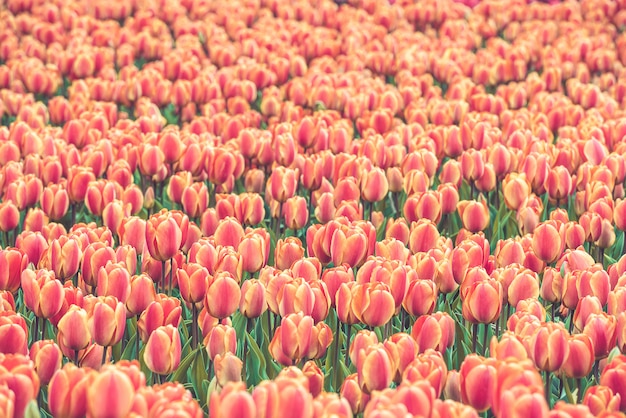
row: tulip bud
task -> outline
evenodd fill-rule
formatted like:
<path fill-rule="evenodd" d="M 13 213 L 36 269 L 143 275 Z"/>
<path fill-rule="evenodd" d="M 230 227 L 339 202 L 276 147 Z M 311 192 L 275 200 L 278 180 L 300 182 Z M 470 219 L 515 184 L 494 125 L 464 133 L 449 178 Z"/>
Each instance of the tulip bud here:
<path fill-rule="evenodd" d="M 144 355 L 144 360 L 148 368 L 154 373 L 165 375 L 172 373 L 178 366 L 180 362 L 181 352 L 181 341 L 178 329 L 171 325 L 167 325 L 159 327 L 151 333 L 146 344 Z"/>

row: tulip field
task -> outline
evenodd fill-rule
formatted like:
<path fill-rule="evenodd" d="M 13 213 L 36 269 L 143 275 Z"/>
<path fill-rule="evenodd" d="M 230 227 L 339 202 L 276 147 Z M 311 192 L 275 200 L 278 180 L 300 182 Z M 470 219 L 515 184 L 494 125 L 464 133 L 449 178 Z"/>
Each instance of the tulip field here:
<path fill-rule="evenodd" d="M 537 1 L 510 0 L 2 0 L 0 8 L 0 417 L 205 417 L 218 418 L 357 417 L 626 417 L 626 0 Z"/>

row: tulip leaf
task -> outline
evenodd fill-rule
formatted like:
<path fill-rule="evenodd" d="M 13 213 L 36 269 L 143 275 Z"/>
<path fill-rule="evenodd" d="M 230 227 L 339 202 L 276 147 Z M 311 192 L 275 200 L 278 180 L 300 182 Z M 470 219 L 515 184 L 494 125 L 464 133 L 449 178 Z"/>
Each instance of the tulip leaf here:
<path fill-rule="evenodd" d="M 137 358 L 135 351 L 136 343 L 136 339 L 138 338 L 138 334 L 134 333 L 126 345 L 121 355 L 121 360 L 132 360 L 136 358 Z"/>
<path fill-rule="evenodd" d="M 196 349 L 196 350 L 189 353 L 184 358 L 180 363 L 176 371 L 170 376 L 169 381 L 175 382 L 174 381 L 183 383 L 187 382 L 187 373 L 191 365 L 194 360 L 196 355 L 196 351 L 205 349 L 201 346 Z"/>
<path fill-rule="evenodd" d="M 268 378 L 266 370 L 267 366 L 265 358 L 260 348 L 254 338 L 252 338 L 250 334 L 246 334 L 246 336 L 248 343 L 250 354 L 248 357 L 252 367 L 247 367 L 246 369 L 250 376 L 250 381 L 253 386 L 264 380 Z"/>
<path fill-rule="evenodd" d="M 35 400 L 31 400 L 26 406 L 26 408 L 24 412 L 24 418 L 40 418 L 41 416 L 37 403 Z"/>
<path fill-rule="evenodd" d="M 206 382 L 208 378 L 207 365 L 207 354 L 206 350 L 195 350 L 196 355 L 194 357 L 193 363 L 191 369 L 191 380 L 196 396 L 199 400 L 201 405 L 205 404 L 207 395 L 206 390 L 202 389 L 204 380 Z"/>

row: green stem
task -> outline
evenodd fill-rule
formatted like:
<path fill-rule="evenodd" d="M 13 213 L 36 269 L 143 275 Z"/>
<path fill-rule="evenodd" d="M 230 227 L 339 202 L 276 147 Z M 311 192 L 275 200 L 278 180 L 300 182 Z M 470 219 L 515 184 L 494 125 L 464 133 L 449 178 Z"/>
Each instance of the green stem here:
<path fill-rule="evenodd" d="M 551 409 L 551 394 L 551 379 L 552 373 L 547 371 L 545 373 L 545 394 L 548 405 Z"/>
<path fill-rule="evenodd" d="M 472 338 L 472 352 L 476 353 L 478 336 L 478 329 L 479 325 L 478 323 L 474 323 L 473 325 Z"/>
<path fill-rule="evenodd" d="M 192 349 L 195 350 L 197 346 L 198 342 L 198 309 L 195 303 L 192 303 Z M 244 363 L 244 368 L 245 366 L 245 361 Z"/>
<path fill-rule="evenodd" d="M 107 360 L 107 346 L 103 347 L 102 364 L 103 365 L 105 365 Z"/>
<path fill-rule="evenodd" d="M 337 393 L 340 387 L 339 368 L 339 356 L 341 333 L 341 323 L 337 317 L 335 336 L 335 349 L 333 366 L 334 374 L 334 388 Z"/>
<path fill-rule="evenodd" d="M 350 324 L 346 324 L 346 338 L 345 355 L 344 360 L 347 368 L 348 367 L 349 367 L 351 361 L 349 355 L 350 344 L 351 334 L 351 326 Z"/>

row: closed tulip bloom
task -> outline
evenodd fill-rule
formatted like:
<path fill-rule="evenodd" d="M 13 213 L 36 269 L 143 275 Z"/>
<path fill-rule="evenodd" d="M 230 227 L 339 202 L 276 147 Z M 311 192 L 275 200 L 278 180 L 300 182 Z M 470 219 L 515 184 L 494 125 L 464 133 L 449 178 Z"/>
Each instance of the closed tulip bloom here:
<path fill-rule="evenodd" d="M 621 397 L 619 394 L 615 394 L 611 388 L 603 385 L 598 385 L 594 386 L 590 386 L 585 393 L 582 404 L 588 406 L 590 411 L 594 416 L 598 416 L 604 412 L 618 412 L 621 402 Z"/>
<path fill-rule="evenodd" d="M 242 368 L 243 364 L 241 359 L 231 352 L 227 352 L 223 355 L 216 355 L 214 361 L 215 373 L 218 385 L 223 388 L 228 382 L 240 382 L 242 379 Z"/>
<path fill-rule="evenodd" d="M 152 258 L 162 262 L 173 258 L 180 248 L 182 241 L 182 232 L 176 221 L 172 216 L 168 216 L 165 212 L 161 212 L 150 217 L 146 224 L 146 246 Z"/>
<path fill-rule="evenodd" d="M 409 285 L 407 292 L 402 304 L 404 308 L 410 315 L 418 317 L 422 315 L 426 315 L 432 313 L 435 307 L 435 303 L 437 298 L 437 289 L 434 281 L 426 279 L 419 279 L 411 281 Z"/>
<path fill-rule="evenodd" d="M 120 342 L 124 334 L 126 323 L 126 312 L 125 305 L 113 296 L 101 296 L 93 306 L 89 316 L 88 323 L 94 342 L 102 346 L 107 347 L 112 346 Z"/>
<path fill-rule="evenodd" d="M 418 355 L 407 365 L 402 375 L 402 381 L 408 383 L 418 383 L 421 381 L 427 381 L 433 388 L 437 397 L 441 396 L 448 376 L 448 371 L 445 362 L 441 353 L 433 350 L 426 350 L 425 352 Z"/>
<path fill-rule="evenodd" d="M 99 270 L 97 280 L 97 296 L 113 296 L 123 303 L 126 303 L 131 291 L 131 275 L 124 264 L 125 263 L 107 263 L 107 265 Z"/>
<path fill-rule="evenodd" d="M 536 227 L 533 233 L 532 247 L 534 252 L 540 259 L 549 264 L 557 260 L 562 253 L 564 244 L 561 238 L 561 235 L 555 225 L 551 223 L 543 223 Z"/>
<path fill-rule="evenodd" d="M 0 313 L 0 353 L 9 354 L 19 354 L 26 355 L 28 351 L 28 332 L 26 323 L 23 317 L 12 311 L 4 311 Z"/>
<path fill-rule="evenodd" d="M 49 217 L 51 221 L 60 221 L 66 214 L 69 208 L 70 202 L 68 193 L 63 184 L 50 184 L 43 189 L 43 191 L 40 200 L 41 207 L 45 214 Z"/>
<path fill-rule="evenodd" d="M 294 170 L 280 166 L 273 170 L 268 180 L 269 182 L 269 191 L 272 197 L 279 202 L 285 202 L 290 197 L 294 196 L 298 183 L 299 176 L 297 170 Z"/>
<path fill-rule="evenodd" d="M 209 314 L 217 318 L 226 318 L 233 314 L 238 308 L 241 297 L 241 290 L 237 282 L 231 274 L 227 272 L 220 272 L 215 275 L 208 288 L 205 299 L 205 306 Z"/>
<path fill-rule="evenodd" d="M 245 384 L 236 382 L 231 382 L 224 387 L 222 391 L 214 391 L 211 395 L 209 409 L 211 417 L 224 418 L 232 417 L 253 418 L 257 416 L 257 410 L 253 396 L 245 390 Z"/>
<path fill-rule="evenodd" d="M 15 394 L 8 386 L 4 385 L 0 389 L 0 413 L 4 416 L 11 417 L 15 416 Z"/>
<path fill-rule="evenodd" d="M 490 220 L 489 209 L 485 200 L 482 198 L 478 201 L 460 201 L 457 206 L 457 209 L 461 218 L 462 222 L 464 228 L 472 232 L 478 232 L 484 230 L 489 224 Z"/>
<path fill-rule="evenodd" d="M 502 307 L 502 287 L 500 283 L 494 280 L 485 280 L 474 283 L 467 290 L 462 306 L 463 316 L 469 321 L 473 323 L 489 323 L 493 322 L 499 317 Z"/>
<path fill-rule="evenodd" d="M 304 254 L 304 249 L 299 238 L 295 237 L 286 237 L 288 238 L 278 240 L 275 251 L 275 267 L 281 270 L 285 270 L 291 267 L 292 264 L 296 261 L 303 258 Z"/>
<path fill-rule="evenodd" d="M 342 384 L 339 392 L 343 399 L 347 399 L 354 415 L 363 411 L 369 400 L 370 395 L 363 392 L 360 387 L 358 381 L 358 374 L 354 373 L 346 377 L 346 378 Z"/>
<path fill-rule="evenodd" d="M 463 362 L 459 371 L 460 375 L 460 384 L 463 403 L 470 405 L 480 412 L 484 411 L 490 408 L 492 404 L 492 394 L 496 385 L 497 371 L 494 359 L 486 359 L 474 354 L 470 354 Z"/>
<path fill-rule="evenodd" d="M 22 272 L 25 271 L 29 261 L 28 256 L 23 251 L 16 248 L 3 248 L 0 252 L 0 290 L 6 290 L 14 294 L 19 289 Z"/>
<path fill-rule="evenodd" d="M 307 223 L 309 219 L 309 212 L 307 203 L 305 198 L 300 196 L 294 196 L 287 199 L 282 206 L 282 214 L 284 218 L 286 228 L 297 230 L 303 228 Z"/>
<path fill-rule="evenodd" d="M 509 209 L 516 211 L 518 209 L 531 192 L 531 185 L 524 173 L 509 173 L 505 178 L 502 184 L 502 189 L 505 203 Z"/>
<path fill-rule="evenodd" d="M 177 281 L 181 296 L 185 302 L 197 304 L 204 301 L 208 286 L 210 274 L 206 268 L 197 263 L 188 263 L 181 269 L 177 269 Z"/>
<path fill-rule="evenodd" d="M 454 344 L 455 338 L 455 322 L 453 318 L 445 312 L 436 312 L 432 314 L 420 316 L 416 321 L 412 328 L 411 335 L 417 342 L 420 352 L 424 352 L 428 349 L 433 349 L 442 353 Z"/>
<path fill-rule="evenodd" d="M 196 219 L 200 217 L 202 213 L 208 208 L 209 193 L 206 184 L 202 182 L 196 182 L 183 189 L 181 198 L 181 202 L 184 212 L 190 217 Z"/>
<path fill-rule="evenodd" d="M 388 354 L 383 345 L 379 343 L 359 352 L 357 364 L 357 372 L 360 389 L 366 394 L 370 394 L 374 391 L 385 389 L 390 385 L 393 379 L 393 371 L 392 362 Z"/>
<path fill-rule="evenodd" d="M 360 186 L 362 198 L 368 202 L 377 202 L 383 200 L 387 195 L 389 188 L 388 181 L 384 171 L 378 167 L 374 167 L 373 169 L 368 171 L 361 177 Z"/>
<path fill-rule="evenodd" d="M 162 375 L 166 375 L 171 373 L 177 368 L 180 363 L 181 351 L 181 341 L 178 329 L 171 325 L 167 325 L 159 327 L 151 333 L 145 347 L 144 358 L 146 365 L 152 372 Z"/>
<path fill-rule="evenodd" d="M 63 355 L 58 345 L 52 340 L 40 340 L 34 342 L 31 346 L 29 352 L 29 356 L 34 365 L 35 370 L 42 385 L 47 385 L 57 371 L 61 368 L 62 364 Z"/>
<path fill-rule="evenodd" d="M 426 252 L 429 251 L 435 247 L 440 237 L 440 234 L 435 223 L 427 219 L 420 219 L 419 221 L 412 223 L 408 242 L 410 250 L 414 253 Z"/>
<path fill-rule="evenodd" d="M 278 304 L 279 314 L 283 317 L 291 313 L 301 312 L 306 315 L 310 315 L 312 314 L 315 301 L 315 295 L 308 282 L 305 281 L 301 276 L 287 281 L 281 286 L 276 296 L 276 300 Z"/>
<path fill-rule="evenodd" d="M 560 324 L 550 322 L 544 324 L 538 329 L 535 332 L 529 343 L 529 349 L 530 355 L 537 367 L 541 370 L 549 372 L 553 372 L 559 369 L 562 365 L 567 357 L 569 348 L 568 341 L 568 334 L 564 327 Z"/>
<path fill-rule="evenodd" d="M 20 219 L 20 214 L 18 209 L 14 203 L 10 200 L 6 200 L 0 203 L 0 231 L 4 232 L 8 232 L 14 230 L 18 226 Z"/>
<path fill-rule="evenodd" d="M 100 241 L 96 241 L 86 246 L 84 250 L 81 266 L 81 271 L 83 279 L 88 286 L 95 287 L 97 284 L 97 279 L 100 268 L 105 266 L 110 261 L 115 262 L 117 257 L 114 249 L 110 246 Z"/>
<path fill-rule="evenodd" d="M 620 396 L 621 400 L 619 407 L 620 411 L 626 410 L 626 356 L 622 355 L 618 355 L 604 368 L 600 377 L 600 385 L 608 387 L 616 394 Z"/>
<path fill-rule="evenodd" d="M 361 322 L 373 327 L 384 325 L 391 319 L 395 311 L 395 301 L 388 285 L 380 282 L 373 283 L 359 284 L 353 287 L 352 292 L 352 309 Z"/>
<path fill-rule="evenodd" d="M 96 376 L 96 372 L 90 369 L 84 368 L 80 368 L 71 363 L 66 363 L 62 369 L 55 373 L 50 382 L 48 390 L 48 403 L 50 412 L 54 416 L 73 418 L 78 418 L 85 417 L 87 413 L 88 398 L 87 393 L 92 380 Z"/>
<path fill-rule="evenodd" d="M 527 350 L 519 337 L 514 333 L 510 331 L 505 331 L 499 342 L 496 336 L 492 337 L 489 351 L 491 356 L 499 360 L 505 360 L 510 359 L 523 360 L 528 358 Z"/>
<path fill-rule="evenodd" d="M 146 243 L 146 221 L 136 216 L 131 216 L 123 220 L 118 231 L 121 246 L 122 245 L 130 245 L 135 248 L 138 254 L 142 254 Z"/>
<path fill-rule="evenodd" d="M 135 390 L 130 379 L 126 374 L 114 367 L 106 367 L 90 382 L 87 395 L 88 401 L 88 409 L 90 417 L 120 417 L 127 416 L 131 410 L 135 394 Z"/>
<path fill-rule="evenodd" d="M 593 314 L 598 314 L 602 312 L 603 308 L 601 304 L 599 299 L 595 296 L 588 295 L 583 297 L 579 299 L 578 305 L 576 306 L 572 320 L 574 323 L 575 328 L 579 331 L 583 330 L 589 316 Z"/>
<path fill-rule="evenodd" d="M 240 312 L 247 318 L 259 318 L 268 308 L 266 300 L 266 289 L 262 282 L 256 279 L 251 279 L 243 282 L 241 289 L 241 297 L 239 307 Z"/>
<path fill-rule="evenodd" d="M 263 232 L 259 231 L 258 233 L 249 233 L 239 242 L 238 251 L 242 257 L 242 270 L 249 273 L 256 273 L 267 264 L 269 255 L 270 245 L 269 246 L 270 237 L 264 229 Z"/>
<path fill-rule="evenodd" d="M 236 218 L 228 217 L 220 221 L 214 233 L 215 245 L 230 246 L 234 248 L 238 248 L 239 244 L 245 235 L 242 225 Z"/>
<path fill-rule="evenodd" d="M 150 303 L 144 311 L 142 312 L 137 324 L 137 328 L 142 341 L 146 342 L 153 331 L 162 326 L 171 325 L 177 328 L 180 323 L 182 312 L 181 303 L 179 299 L 167 296 L 163 294 L 159 294 L 154 302 Z"/>
<path fill-rule="evenodd" d="M 61 310 L 64 298 L 63 287 L 60 281 L 56 279 L 53 272 L 46 270 L 38 270 L 36 271 L 28 269 L 23 271 L 21 279 L 25 305 L 40 318 L 51 318 Z"/>
<path fill-rule="evenodd" d="M 48 251 L 50 263 L 50 269 L 54 271 L 55 275 L 62 280 L 70 278 L 78 272 L 82 256 L 82 247 L 79 241 L 76 237 L 61 236 L 51 242 Z"/>
<path fill-rule="evenodd" d="M 88 316 L 85 310 L 75 305 L 72 305 L 59 321 L 58 326 L 59 333 L 58 338 L 62 343 L 66 347 L 70 350 L 81 350 L 87 347 L 91 341 L 92 336 L 88 324 Z"/>
<path fill-rule="evenodd" d="M 575 334 L 568 337 L 568 353 L 561 367 L 561 369 L 566 376 L 572 378 L 581 378 L 586 376 L 591 372 L 595 359 L 592 340 L 586 334 Z"/>
<path fill-rule="evenodd" d="M 155 301 L 157 297 L 154 285 L 154 281 L 146 274 L 139 275 L 131 276 L 130 287 L 130 292 L 126 301 L 126 305 L 129 315 L 140 315 L 151 303 Z"/>
<path fill-rule="evenodd" d="M 37 266 L 38 266 L 42 255 L 47 252 L 49 245 L 46 239 L 41 232 L 24 231 L 16 237 L 16 247 L 28 257 L 28 260 L 21 261 L 26 263 L 20 271 L 24 269 L 27 263 L 30 262 Z M 9 277 L 13 277 L 8 274 L 12 272 L 15 273 L 15 270 L 11 270 L 11 268 L 0 267 L 0 288 L 2 288 L 2 283 Z M 0 251 L 0 266 L 7 261 L 3 259 L 7 255 Z M 5 248 L 4 251 L 10 250 L 10 248 Z"/>
<path fill-rule="evenodd" d="M 376 344 L 379 342 L 378 338 L 375 332 L 364 329 L 359 331 L 358 331 L 350 343 L 349 352 L 349 357 L 353 364 L 357 363 L 359 354 L 361 350 L 366 350 L 367 348 Z"/>
<path fill-rule="evenodd" d="M 330 253 L 332 261 L 335 265 L 340 265 L 345 263 L 352 267 L 360 266 L 365 260 L 367 256 L 368 246 L 368 238 L 362 231 L 357 228 L 343 228 L 335 230 L 330 243 Z"/>
<path fill-rule="evenodd" d="M 602 312 L 599 314 L 592 314 L 587 318 L 587 322 L 583 330 L 583 333 L 589 336 L 593 344 L 594 352 L 596 359 L 600 359 L 606 357 L 616 344 L 617 335 L 616 331 L 617 323 L 617 319 L 613 316 Z"/>
<path fill-rule="evenodd" d="M 237 349 L 237 338 L 234 327 L 226 325 L 219 324 L 210 330 L 204 339 L 204 343 L 209 357 L 213 362 L 217 355 L 223 355 L 228 352 L 236 353 Z"/>
<path fill-rule="evenodd" d="M 301 313 L 296 314 L 294 313 L 286 316 L 282 319 L 281 324 L 276 330 L 273 338 L 270 344 L 270 352 L 275 360 L 285 365 L 290 365 L 295 363 L 306 357 L 309 351 L 314 324 L 313 318 Z"/>

